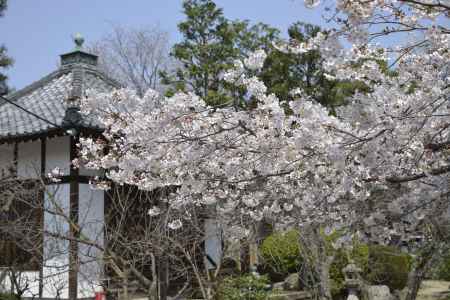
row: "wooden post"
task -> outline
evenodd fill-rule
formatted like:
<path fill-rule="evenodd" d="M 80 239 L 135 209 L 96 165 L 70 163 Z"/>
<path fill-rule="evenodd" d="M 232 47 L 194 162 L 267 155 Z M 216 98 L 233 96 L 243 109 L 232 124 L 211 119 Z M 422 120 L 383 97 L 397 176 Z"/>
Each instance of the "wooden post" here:
<path fill-rule="evenodd" d="M 39 298 L 42 299 L 43 297 L 43 292 L 44 284 L 43 280 L 44 276 L 43 272 L 44 262 L 44 234 L 42 234 L 41 239 L 41 253 L 39 253 L 40 257 L 39 276 L 39 285 L 38 290 Z M 45 175 L 46 163 L 46 138 L 42 138 L 41 141 L 41 178 L 42 182 L 45 182 L 45 178 L 46 174 Z M 46 188 L 45 185 L 40 194 L 40 198 L 42 207 L 41 208 L 42 210 L 40 214 L 41 218 L 40 222 L 40 226 L 44 229 L 44 221 L 45 223 L 44 216 L 45 194 L 44 189 Z"/>
<path fill-rule="evenodd" d="M 78 293 L 78 244 L 75 240 L 71 240 L 69 244 L 69 300 L 76 300 Z M 79 171 L 71 166 L 70 169 L 70 210 L 69 214 L 71 223 L 78 225 L 79 198 L 79 188 L 78 179 Z M 76 158 L 76 148 L 77 138 L 70 136 L 70 165 L 72 160 Z M 74 226 L 70 225 L 70 236 L 75 238 L 79 237 L 78 229 Z"/>

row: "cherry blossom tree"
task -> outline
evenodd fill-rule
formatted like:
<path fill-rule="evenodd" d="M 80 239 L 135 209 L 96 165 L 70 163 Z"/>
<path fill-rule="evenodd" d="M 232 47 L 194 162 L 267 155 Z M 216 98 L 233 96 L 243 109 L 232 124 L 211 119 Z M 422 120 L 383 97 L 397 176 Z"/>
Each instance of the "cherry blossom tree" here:
<path fill-rule="evenodd" d="M 406 239 L 428 224 L 438 224 L 449 216 L 450 131 L 449 60 L 450 30 L 447 26 L 450 9 L 450 4 L 443 0 L 379 0 L 359 1 L 340 0 L 325 3 L 335 28 L 304 43 L 276 45 L 280 51 L 299 53 L 320 50 L 328 78 L 361 82 L 366 88 L 350 97 L 347 106 L 339 108 L 335 117 L 300 89 L 292 91 L 295 100 L 289 102 L 267 93 L 267 88 L 257 76 L 267 54 L 258 50 L 243 61 L 236 61 L 234 69 L 225 75 L 225 80 L 247 88 L 248 107 L 237 106 L 231 101 L 213 109 L 192 93 L 180 93 L 159 102 L 157 92 L 149 91 L 141 98 L 134 91 L 125 89 L 106 94 L 92 94 L 82 102 L 82 113 L 97 115 L 105 129 L 102 139 L 82 138 L 80 144 L 83 164 L 89 168 L 105 170 L 106 178 L 120 184 L 134 185 L 143 190 L 174 186 L 180 187 L 171 195 L 167 205 L 181 212 L 190 205 L 213 206 L 244 233 L 249 223 L 267 218 L 274 219 L 281 226 L 297 226 L 318 232 L 319 227 L 327 234 L 338 230 L 341 236 L 335 243 L 336 248 L 348 244 L 356 237 L 387 244 L 395 238 Z M 326 251 L 319 252 L 317 273 L 321 274 L 318 292 L 320 299 L 330 299 Z M 377 39 L 395 37 L 394 45 L 379 44 Z M 304 3 L 311 7 L 322 5 L 318 1 L 309 0 Z M 181 218 L 171 222 L 174 228 L 183 225 Z M 411 289 L 407 299 L 415 299 L 415 292 Z"/>

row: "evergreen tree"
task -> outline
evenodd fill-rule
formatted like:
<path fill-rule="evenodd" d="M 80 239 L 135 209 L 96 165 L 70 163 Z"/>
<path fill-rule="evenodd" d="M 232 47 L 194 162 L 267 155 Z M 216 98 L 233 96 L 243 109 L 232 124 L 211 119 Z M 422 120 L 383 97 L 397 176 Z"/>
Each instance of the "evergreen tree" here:
<path fill-rule="evenodd" d="M 322 65 L 323 60 L 318 51 L 311 51 L 303 54 L 285 53 L 274 49 L 268 53 L 261 77 L 268 87 L 268 91 L 276 94 L 280 99 L 292 100 L 293 96 L 289 93 L 296 88 L 301 88 L 316 101 L 328 107 L 333 111 L 335 107 L 345 103 L 345 98 L 350 95 L 357 89 L 362 89 L 365 87 L 356 82 L 341 82 L 334 80 L 330 80 L 325 77 Z M 315 25 L 298 22 L 290 26 L 288 30 L 289 39 L 291 43 L 302 43 L 315 36 L 323 30 Z"/>
<path fill-rule="evenodd" d="M 7 7 L 7 0 L 0 0 L 0 16 L 3 16 L 4 9 L 5 11 Z"/>
<path fill-rule="evenodd" d="M 7 57 L 7 50 L 5 46 L 1 44 L 0 49 L 0 70 L 7 68 L 12 65 L 13 61 L 12 60 L 8 55 Z M 7 77 L 1 70 L 0 73 L 0 95 L 7 94 L 8 90 L 6 83 Z M 7 7 L 7 0 L 0 0 L 0 17 L 3 16 L 4 9 L 5 11 Z"/>
<path fill-rule="evenodd" d="M 353 94 L 356 89 L 364 89 L 364 86 L 356 82 L 343 82 L 327 79 L 322 68 L 323 59 L 317 50 L 302 54 L 284 53 L 274 49 L 273 43 L 280 41 L 279 30 L 262 23 L 252 25 L 247 21 L 236 20 L 230 21 L 224 16 L 223 11 L 211 0 L 184 0 L 183 9 L 186 19 L 177 25 L 183 37 L 182 41 L 174 45 L 171 54 L 180 64 L 173 74 L 161 73 L 163 83 L 170 86 L 167 92 L 169 96 L 178 91 L 192 91 L 211 105 L 219 105 L 227 103 L 243 103 L 245 90 L 223 81 L 222 76 L 226 70 L 233 67 L 233 62 L 237 59 L 244 59 L 249 53 L 258 49 L 263 49 L 267 52 L 268 56 L 261 74 L 261 78 L 267 86 L 270 93 L 274 93 L 281 99 L 291 100 L 290 91 L 296 88 L 301 88 L 316 101 L 328 107 L 333 112 L 335 107 L 345 103 L 345 98 Z M 323 30 L 315 25 L 298 22 L 289 27 L 288 34 L 291 43 L 305 42 Z"/>
<path fill-rule="evenodd" d="M 183 37 L 182 41 L 174 45 L 171 55 L 177 59 L 181 65 L 172 75 L 165 73 L 161 74 L 164 84 L 170 85 L 169 95 L 178 90 L 191 91 L 200 96 L 210 105 L 220 105 L 230 101 L 230 89 L 221 78 L 225 70 L 231 68 L 235 59 L 244 58 L 246 54 L 259 48 L 265 48 L 278 38 L 279 31 L 267 25 L 261 23 L 251 26 L 248 21 L 231 21 L 225 18 L 222 10 L 211 0 L 185 0 L 183 4 L 183 11 L 186 17 L 184 21 L 178 24 L 178 28 Z"/>

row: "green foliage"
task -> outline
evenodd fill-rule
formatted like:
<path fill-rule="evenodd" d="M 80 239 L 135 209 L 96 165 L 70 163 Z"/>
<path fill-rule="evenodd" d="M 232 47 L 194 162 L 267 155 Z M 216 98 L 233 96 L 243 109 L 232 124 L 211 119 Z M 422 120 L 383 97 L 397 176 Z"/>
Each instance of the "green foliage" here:
<path fill-rule="evenodd" d="M 404 253 L 393 247 L 378 245 L 374 245 L 369 248 L 369 257 L 367 274 L 366 279 L 373 284 L 386 285 L 392 290 L 402 290 L 406 285 L 410 268 L 411 258 L 408 254 Z"/>
<path fill-rule="evenodd" d="M 273 48 L 273 44 L 280 41 L 280 31 L 262 23 L 252 25 L 247 21 L 236 20 L 232 21 L 225 18 L 222 9 L 216 6 L 213 0 L 184 0 L 183 5 L 183 12 L 186 18 L 178 26 L 179 31 L 183 37 L 182 41 L 174 45 L 171 55 L 180 62 L 180 67 L 170 74 L 166 72 L 161 73 L 162 83 L 169 86 L 167 90 L 167 97 L 178 91 L 192 91 L 213 106 L 235 103 L 243 106 L 246 93 L 242 88 L 223 81 L 222 76 L 225 71 L 233 67 L 233 63 L 237 59 L 242 60 L 251 52 L 257 49 L 264 49 L 268 55 L 260 77 L 268 88 L 268 92 L 276 94 L 281 100 L 292 100 L 291 91 L 296 88 L 301 88 L 314 100 L 328 107 L 333 113 L 335 107 L 346 103 L 346 98 L 351 95 L 357 90 L 363 91 L 367 88 L 360 82 L 345 82 L 327 79 L 322 68 L 323 60 L 320 56 L 319 51 L 312 51 L 302 54 L 283 53 Z M 291 25 L 288 31 L 289 37 L 293 43 L 304 42 L 318 34 L 322 28 L 309 24 L 298 22 Z"/>
<path fill-rule="evenodd" d="M 332 247 L 332 243 L 340 236 L 340 232 L 336 232 L 328 236 L 324 235 L 326 250 L 329 255 L 333 255 L 334 259 L 330 267 L 331 290 L 334 297 L 338 299 L 345 294 L 344 285 L 344 277 L 342 270 L 345 266 L 349 264 L 350 259 L 363 270 L 363 279 L 371 284 L 382 285 L 386 285 L 392 290 L 399 290 L 404 288 L 406 284 L 410 265 L 411 257 L 394 247 L 378 245 L 371 245 L 355 242 L 351 250 L 340 249 L 336 250 Z M 298 270 L 303 262 L 301 250 L 299 246 L 299 232 L 294 230 L 283 233 L 274 233 L 265 239 L 260 248 L 260 253 L 264 261 L 266 268 L 263 269 L 269 274 L 271 279 L 276 278 L 277 281 Z"/>
<path fill-rule="evenodd" d="M 438 262 L 438 264 L 435 277 L 436 277 L 437 280 L 441 280 L 450 281 L 450 251 L 448 251 Z"/>
<path fill-rule="evenodd" d="M 344 249 L 334 250 L 336 251 L 333 262 L 330 267 L 331 290 L 333 298 L 340 299 L 340 296 L 345 295 L 344 282 L 344 276 L 342 272 L 342 269 L 349 264 L 349 258 L 351 258 L 356 265 L 362 269 L 364 274 L 368 268 L 369 248 L 366 244 L 358 243 L 354 243 L 352 250 L 348 254 Z"/>
<path fill-rule="evenodd" d="M 4 45 L 0 46 L 0 70 L 3 69 L 10 67 L 13 63 L 13 61 L 7 54 L 7 50 Z M 0 72 L 0 95 L 1 95 L 8 92 L 8 90 L 6 84 L 7 76 L 2 72 Z M 5 11 L 7 7 L 7 0 L 0 0 L 0 17 L 3 16 L 4 9 Z"/>
<path fill-rule="evenodd" d="M 300 255 L 299 240 L 299 232 L 296 230 L 292 230 L 287 232 L 278 232 L 271 235 L 264 240 L 260 247 L 260 254 L 264 260 L 264 264 L 268 267 L 269 271 L 281 276 L 283 278 L 287 276 L 288 274 L 297 272 L 302 260 Z M 271 273 L 271 278 L 274 277 Z"/>
<path fill-rule="evenodd" d="M 344 278 L 342 270 L 349 262 L 349 257 L 353 260 L 355 264 L 363 270 L 362 278 L 372 285 L 387 285 L 391 291 L 403 289 L 406 285 L 410 266 L 411 257 L 394 247 L 378 245 L 369 245 L 359 243 L 354 245 L 353 249 L 348 253 L 341 249 L 337 251 L 333 262 L 330 269 L 330 274 L 332 285 L 332 293 L 334 297 L 339 299 L 339 295 L 342 295 L 344 290 Z"/>
<path fill-rule="evenodd" d="M 256 277 L 252 275 L 244 275 L 236 277 L 227 277 L 223 279 L 218 288 L 216 296 L 216 300 L 263 300 L 268 299 L 269 293 L 267 289 L 269 282 L 266 276 Z"/>
<path fill-rule="evenodd" d="M 232 68 L 234 60 L 243 58 L 251 51 L 261 48 L 265 48 L 278 38 L 279 31 L 261 23 L 251 26 L 248 21 L 231 21 L 225 18 L 222 10 L 211 0 L 184 0 L 183 5 L 183 12 L 187 19 L 178 24 L 178 28 L 183 38 L 181 42 L 174 45 L 171 55 L 182 64 L 173 74 L 164 73 L 160 74 L 164 84 L 169 85 L 168 96 L 178 91 L 192 91 L 211 105 L 218 105 L 230 102 L 236 92 L 239 97 L 242 93 L 223 81 L 221 77 L 225 70 Z"/>
<path fill-rule="evenodd" d="M 4 15 L 3 14 L 3 11 L 6 10 L 7 6 L 7 0 L 0 0 L 0 16 Z"/>
<path fill-rule="evenodd" d="M 0 293 L 0 300 L 18 300 L 21 298 L 18 295 L 14 294 L 4 293 Z"/>
<path fill-rule="evenodd" d="M 366 86 L 357 82 L 345 82 L 326 79 L 322 65 L 323 60 L 320 55 L 319 51 L 311 51 L 301 54 L 285 53 L 274 50 L 269 53 L 264 66 L 261 77 L 264 82 L 268 87 L 268 91 L 277 95 L 280 99 L 287 100 L 292 100 L 293 96 L 289 93 L 296 88 L 300 88 L 303 90 L 316 101 L 328 107 L 333 111 L 334 107 L 345 104 L 347 97 L 352 95 L 357 90 L 364 90 Z M 304 42 L 315 36 L 322 31 L 320 27 L 310 24 L 298 22 L 290 26 L 288 30 L 289 37 L 292 43 Z"/>

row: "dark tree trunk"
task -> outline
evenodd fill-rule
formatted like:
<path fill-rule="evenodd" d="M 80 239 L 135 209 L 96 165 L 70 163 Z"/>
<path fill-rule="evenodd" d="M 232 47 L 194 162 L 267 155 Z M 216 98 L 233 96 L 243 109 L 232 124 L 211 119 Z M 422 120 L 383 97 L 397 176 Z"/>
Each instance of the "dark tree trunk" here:
<path fill-rule="evenodd" d="M 408 275 L 407 287 L 407 291 L 406 296 L 404 300 L 416 300 L 419 289 L 422 282 L 425 278 L 425 276 L 428 270 L 435 251 L 436 250 L 434 246 L 430 246 L 421 253 L 417 257 L 412 269 Z"/>
<path fill-rule="evenodd" d="M 334 257 L 328 255 L 324 239 L 320 231 L 320 227 L 313 225 L 307 228 L 303 228 L 300 234 L 300 249 L 305 252 L 309 259 L 305 259 L 308 270 L 314 272 L 311 277 L 315 281 L 314 287 L 315 293 L 320 300 L 332 300 L 331 294 L 330 267 Z M 299 274 L 300 277 L 303 274 Z"/>
<path fill-rule="evenodd" d="M 159 293 L 159 300 L 167 300 L 168 284 L 168 261 L 166 256 L 162 255 L 159 259 L 158 269 L 158 273 Z"/>

